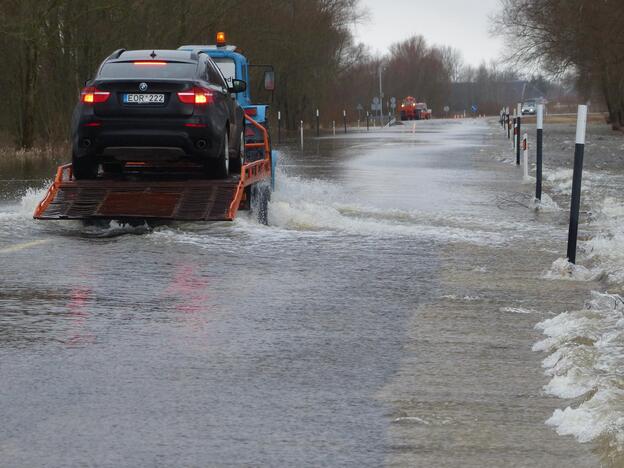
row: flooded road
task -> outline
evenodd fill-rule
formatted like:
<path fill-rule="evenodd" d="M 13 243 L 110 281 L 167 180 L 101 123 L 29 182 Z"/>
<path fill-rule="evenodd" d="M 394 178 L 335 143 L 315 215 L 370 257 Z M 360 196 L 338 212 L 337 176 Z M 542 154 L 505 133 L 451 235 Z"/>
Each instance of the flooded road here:
<path fill-rule="evenodd" d="M 501 162 L 502 154 L 511 153 L 495 127 L 483 121 L 423 121 L 415 133 L 406 127 L 308 142 L 305 151 L 283 146 L 277 187 L 271 203 L 268 228 L 244 216 L 231 223 L 174 225 L 155 228 L 87 227 L 71 222 L 35 222 L 30 218 L 44 181 L 4 182 L 0 205 L 0 417 L 0 461 L 2 466 L 507 466 L 597 466 L 614 462 L 600 444 L 580 444 L 572 435 L 562 436 L 545 423 L 562 402 L 542 390 L 550 382 L 532 345 L 544 338 L 535 324 L 580 307 L 592 289 L 600 289 L 600 277 L 584 281 L 546 280 L 544 274 L 565 250 L 567 215 L 553 203 L 552 209 L 532 210 L 520 169 Z"/>

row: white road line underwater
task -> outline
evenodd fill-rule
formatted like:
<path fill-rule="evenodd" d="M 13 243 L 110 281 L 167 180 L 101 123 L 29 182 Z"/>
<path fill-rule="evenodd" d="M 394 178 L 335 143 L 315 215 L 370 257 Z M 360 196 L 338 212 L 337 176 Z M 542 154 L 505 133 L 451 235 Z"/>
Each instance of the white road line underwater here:
<path fill-rule="evenodd" d="M 52 240 L 50 239 L 40 239 L 42 240 L 37 240 L 24 243 L 18 244 L 8 247 L 0 249 L 0 254 L 11 253 L 22 250 L 48 243 Z"/>

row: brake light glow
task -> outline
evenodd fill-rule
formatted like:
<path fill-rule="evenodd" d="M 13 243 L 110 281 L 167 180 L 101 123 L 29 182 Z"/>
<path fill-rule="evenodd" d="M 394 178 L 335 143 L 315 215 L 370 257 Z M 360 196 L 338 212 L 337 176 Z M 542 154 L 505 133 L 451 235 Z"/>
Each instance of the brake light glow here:
<path fill-rule="evenodd" d="M 166 66 L 168 62 L 160 61 L 136 61 L 132 63 L 136 66 Z"/>
<path fill-rule="evenodd" d="M 83 125 L 86 127 L 101 127 L 101 122 L 95 121 L 94 122 L 90 122 Z"/>
<path fill-rule="evenodd" d="M 214 103 L 214 97 L 211 91 L 199 87 L 195 87 L 190 90 L 177 93 L 179 101 L 185 104 L 206 105 Z"/>
<path fill-rule="evenodd" d="M 80 98 L 81 102 L 88 104 L 102 103 L 107 101 L 110 96 L 110 92 L 102 91 L 94 87 L 85 87 L 81 92 Z"/>

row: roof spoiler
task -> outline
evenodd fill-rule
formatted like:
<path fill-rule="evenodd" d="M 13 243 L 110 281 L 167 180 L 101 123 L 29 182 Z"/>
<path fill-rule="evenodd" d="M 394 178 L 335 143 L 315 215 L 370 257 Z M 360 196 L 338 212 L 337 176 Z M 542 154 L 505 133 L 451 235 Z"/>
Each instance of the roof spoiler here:
<path fill-rule="evenodd" d="M 205 54 L 206 52 L 202 50 L 196 51 L 198 50 L 192 50 L 190 56 L 191 60 L 198 60 L 200 54 Z"/>
<path fill-rule="evenodd" d="M 126 51 L 126 49 L 125 48 L 121 48 L 116 50 L 107 58 L 107 60 L 111 60 L 118 59 L 122 53 Z"/>

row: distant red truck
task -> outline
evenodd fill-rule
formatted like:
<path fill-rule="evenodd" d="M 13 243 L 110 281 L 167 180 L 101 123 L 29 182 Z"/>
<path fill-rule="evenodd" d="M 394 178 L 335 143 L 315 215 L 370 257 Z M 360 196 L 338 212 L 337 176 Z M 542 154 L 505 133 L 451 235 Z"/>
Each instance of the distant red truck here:
<path fill-rule="evenodd" d="M 408 96 L 402 102 L 400 110 L 400 118 L 402 121 L 411 120 L 429 120 L 431 117 L 431 112 L 428 108 L 426 103 L 422 102 L 417 102 L 414 97 Z"/>

